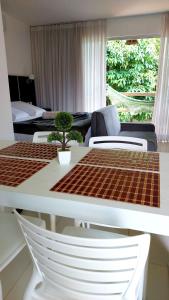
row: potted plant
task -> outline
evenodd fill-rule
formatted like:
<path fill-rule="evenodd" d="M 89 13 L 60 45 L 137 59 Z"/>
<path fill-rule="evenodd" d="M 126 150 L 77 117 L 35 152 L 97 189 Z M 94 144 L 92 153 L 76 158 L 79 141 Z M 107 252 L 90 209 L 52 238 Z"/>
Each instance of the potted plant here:
<path fill-rule="evenodd" d="M 56 141 L 60 142 L 61 146 L 61 147 L 58 151 L 58 159 L 61 165 L 62 164 L 69 164 L 71 157 L 71 152 L 69 146 L 68 148 L 68 143 L 72 140 L 74 140 L 78 142 L 78 143 L 82 143 L 83 142 L 83 138 L 80 132 L 76 130 L 71 130 L 72 125 L 73 121 L 73 118 L 71 114 L 67 112 L 59 112 L 58 114 L 57 112 L 55 119 L 55 123 L 56 131 L 52 132 L 48 137 L 48 142 Z"/>

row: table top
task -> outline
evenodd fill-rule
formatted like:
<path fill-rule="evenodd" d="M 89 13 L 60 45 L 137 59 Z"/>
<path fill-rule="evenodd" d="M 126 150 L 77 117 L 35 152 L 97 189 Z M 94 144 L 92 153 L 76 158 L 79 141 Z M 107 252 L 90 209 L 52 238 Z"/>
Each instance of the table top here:
<path fill-rule="evenodd" d="M 49 213 L 58 215 L 97 223 L 134 229 L 152 233 L 160 234 L 169 236 L 169 182 L 168 178 L 169 170 L 169 153 L 159 153 L 160 163 L 160 207 L 154 207 L 117 201 L 111 201 L 92 196 L 78 195 L 51 191 L 52 187 L 68 173 L 91 149 L 87 147 L 79 147 L 75 146 L 70 148 L 72 156 L 71 163 L 67 166 L 60 166 L 56 158 L 52 160 L 42 160 L 45 162 L 49 162 L 49 163 L 16 187 L 0 185 L 0 205 L 4 206 L 20 208 L 30 210 Z M 4 148 L 15 143 L 10 141 L 0 141 L 0 149 Z M 5 157 L 5 155 L 0 155 L 0 157 Z M 38 159 L 33 160 L 38 161 Z"/>

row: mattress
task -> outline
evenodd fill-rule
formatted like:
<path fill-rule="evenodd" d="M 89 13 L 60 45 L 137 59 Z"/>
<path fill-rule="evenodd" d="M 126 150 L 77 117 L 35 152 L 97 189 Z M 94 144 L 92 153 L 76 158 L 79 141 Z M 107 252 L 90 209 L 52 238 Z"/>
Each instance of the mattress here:
<path fill-rule="evenodd" d="M 13 123 L 15 133 L 26 134 L 32 135 L 37 131 L 53 131 L 55 130 L 54 119 L 49 119 L 38 118 L 34 119 L 25 121 L 17 122 Z M 75 130 L 79 130 L 82 134 L 84 138 L 91 124 L 91 114 L 89 113 L 75 113 L 71 115 L 73 116 L 73 122 L 72 129 Z"/>

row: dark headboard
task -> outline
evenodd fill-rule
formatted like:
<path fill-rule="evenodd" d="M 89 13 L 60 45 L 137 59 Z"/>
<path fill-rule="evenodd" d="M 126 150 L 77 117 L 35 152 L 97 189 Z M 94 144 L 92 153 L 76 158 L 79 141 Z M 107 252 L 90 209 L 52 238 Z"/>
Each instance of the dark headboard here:
<path fill-rule="evenodd" d="M 23 76 L 9 75 L 8 78 L 9 83 L 10 95 L 11 101 L 20 101 L 32 103 L 34 105 L 36 105 L 36 100 L 35 89 L 34 80 L 31 79 L 27 76 Z"/>

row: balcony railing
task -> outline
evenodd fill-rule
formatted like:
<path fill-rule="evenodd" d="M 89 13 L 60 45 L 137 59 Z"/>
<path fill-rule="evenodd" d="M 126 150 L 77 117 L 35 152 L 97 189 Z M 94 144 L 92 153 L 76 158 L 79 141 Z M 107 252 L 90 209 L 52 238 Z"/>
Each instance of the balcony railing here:
<path fill-rule="evenodd" d="M 141 96 L 139 97 L 144 96 L 144 97 L 147 96 L 155 97 L 156 93 L 157 92 L 121 92 L 121 94 L 125 94 L 123 95 L 130 97 Z"/>

